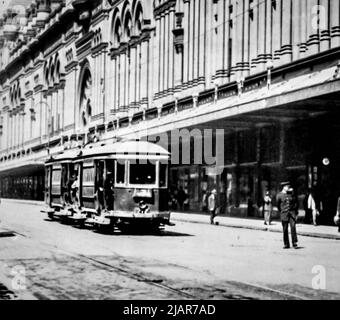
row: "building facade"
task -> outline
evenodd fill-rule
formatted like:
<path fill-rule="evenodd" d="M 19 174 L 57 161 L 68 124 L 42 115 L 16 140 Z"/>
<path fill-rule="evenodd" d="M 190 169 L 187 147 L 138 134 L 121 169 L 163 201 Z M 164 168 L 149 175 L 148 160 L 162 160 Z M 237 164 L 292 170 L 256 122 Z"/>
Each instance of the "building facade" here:
<path fill-rule="evenodd" d="M 167 133 L 170 137 L 174 130 L 188 129 L 189 134 L 181 138 L 181 147 L 194 130 L 213 129 L 213 141 L 217 142 L 216 129 L 223 129 L 223 148 L 218 148 L 224 160 L 219 169 L 208 163 L 195 163 L 193 156 L 188 163 L 172 163 L 169 175 L 170 186 L 173 194 L 182 187 L 188 197 L 182 210 L 201 211 L 203 194 L 214 188 L 218 189 L 221 212 L 229 215 L 244 216 L 259 216 L 263 193 L 269 189 L 275 197 L 282 179 L 291 179 L 302 203 L 303 195 L 310 186 L 318 190 L 324 204 L 325 222 L 334 214 L 336 197 L 340 194 L 339 108 L 340 78 L 340 2 L 336 0 L 93 0 L 34 0 L 29 6 L 8 8 L 0 22 L 0 171 L 2 196 L 43 199 L 44 172 L 43 163 L 46 158 L 65 149 L 81 147 L 95 137 L 103 142 L 119 138 L 124 139 L 154 137 Z M 176 147 L 169 142 L 169 150 Z"/>

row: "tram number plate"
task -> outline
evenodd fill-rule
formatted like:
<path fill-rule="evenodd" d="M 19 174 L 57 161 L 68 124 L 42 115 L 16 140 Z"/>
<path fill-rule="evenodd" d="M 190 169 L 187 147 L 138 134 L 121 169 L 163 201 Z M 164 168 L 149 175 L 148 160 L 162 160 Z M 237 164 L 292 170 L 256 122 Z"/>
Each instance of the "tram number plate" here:
<path fill-rule="evenodd" d="M 152 190 L 148 189 L 135 189 L 133 196 L 133 197 L 146 198 L 152 198 Z"/>

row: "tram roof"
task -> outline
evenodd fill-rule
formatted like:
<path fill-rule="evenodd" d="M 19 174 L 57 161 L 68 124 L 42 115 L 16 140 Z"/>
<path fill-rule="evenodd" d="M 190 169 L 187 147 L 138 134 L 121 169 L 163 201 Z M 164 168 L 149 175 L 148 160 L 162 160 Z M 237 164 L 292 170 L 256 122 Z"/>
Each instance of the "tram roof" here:
<path fill-rule="evenodd" d="M 48 159 L 46 163 L 63 162 L 71 162 L 76 159 L 80 152 L 80 149 L 73 149 L 71 150 L 67 150 L 61 153 L 55 155 Z"/>
<path fill-rule="evenodd" d="M 130 156 L 132 155 L 137 157 L 150 156 L 159 156 L 163 158 L 165 157 L 168 158 L 170 154 L 167 150 L 160 146 L 156 144 L 145 141 L 125 141 L 99 146 L 89 147 L 82 150 L 81 158 L 97 157 L 102 156 L 115 156 L 119 157 Z"/>

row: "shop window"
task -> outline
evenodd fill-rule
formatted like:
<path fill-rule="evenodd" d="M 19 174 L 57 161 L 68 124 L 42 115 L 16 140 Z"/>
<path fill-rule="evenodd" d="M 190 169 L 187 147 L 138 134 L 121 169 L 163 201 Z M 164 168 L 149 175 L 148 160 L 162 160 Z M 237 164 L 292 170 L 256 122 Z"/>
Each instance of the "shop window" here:
<path fill-rule="evenodd" d="M 245 167 L 240 174 L 239 181 L 239 186 L 240 204 L 245 205 L 246 205 L 249 210 L 251 210 L 254 203 L 254 173 L 252 169 L 246 168 Z"/>
<path fill-rule="evenodd" d="M 306 154 L 308 154 L 312 148 L 314 143 L 310 136 L 310 130 L 304 126 L 300 125 L 298 126 L 289 128 L 289 130 L 286 130 L 286 137 L 285 142 L 286 140 L 285 151 L 285 157 L 287 162 L 287 166 L 305 165 L 306 161 Z"/>
<path fill-rule="evenodd" d="M 251 130 L 247 131 L 244 131 L 239 133 L 239 162 L 242 163 L 251 163 L 256 162 L 257 141 L 255 132 Z"/>
<path fill-rule="evenodd" d="M 235 158 L 236 160 L 235 153 L 235 148 L 236 138 L 235 134 L 230 134 L 227 136 L 226 137 L 224 145 L 224 161 L 227 165 L 235 163 Z"/>
<path fill-rule="evenodd" d="M 261 162 L 264 163 L 272 163 L 279 162 L 280 140 L 280 132 L 279 128 L 273 127 L 269 127 L 261 129 Z"/>

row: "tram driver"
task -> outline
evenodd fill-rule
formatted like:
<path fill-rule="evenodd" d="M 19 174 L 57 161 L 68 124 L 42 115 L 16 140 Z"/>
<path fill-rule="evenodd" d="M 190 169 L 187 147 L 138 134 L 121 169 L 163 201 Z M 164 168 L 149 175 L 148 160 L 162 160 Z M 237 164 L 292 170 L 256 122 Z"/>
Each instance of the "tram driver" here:
<path fill-rule="evenodd" d="M 143 214 L 145 214 L 150 213 L 150 209 L 148 205 L 146 204 L 144 200 L 141 200 L 139 203 L 139 209 L 138 213 Z"/>

